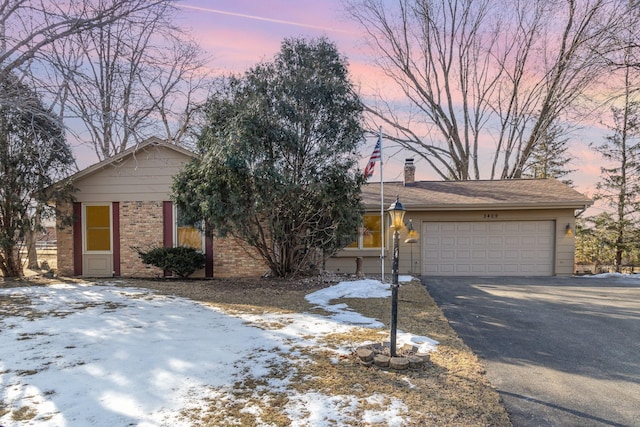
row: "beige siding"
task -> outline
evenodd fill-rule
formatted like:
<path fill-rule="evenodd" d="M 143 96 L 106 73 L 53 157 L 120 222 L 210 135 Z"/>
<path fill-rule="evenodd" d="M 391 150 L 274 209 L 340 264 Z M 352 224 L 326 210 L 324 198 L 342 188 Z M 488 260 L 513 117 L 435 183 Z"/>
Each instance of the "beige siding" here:
<path fill-rule="evenodd" d="M 553 274 L 563 276 L 572 274 L 574 263 L 574 243 L 575 233 L 570 237 L 565 234 L 566 225 L 570 224 L 573 231 L 575 231 L 574 209 L 560 209 L 550 210 L 540 209 L 538 210 L 487 211 L 484 210 L 468 211 L 406 212 L 405 222 L 412 218 L 415 229 L 422 232 L 422 221 L 503 221 L 544 220 L 555 221 L 556 227 L 554 263 L 554 270 Z M 346 249 L 327 261 L 326 266 L 327 271 L 351 274 L 355 273 L 356 257 L 362 256 L 364 272 L 369 277 L 379 277 L 381 273 L 380 250 L 369 250 L 363 251 Z M 408 233 L 406 229 L 400 233 L 399 274 L 408 274 L 411 270 L 414 275 L 419 275 L 422 270 L 421 260 L 422 240 L 420 236 L 414 245 L 403 243 Z M 385 254 L 385 276 L 391 276 L 391 232 L 386 237 L 387 247 Z M 410 266 L 413 257 L 414 266 Z"/>
<path fill-rule="evenodd" d="M 169 200 L 169 194 L 174 175 L 189 161 L 189 157 L 176 151 L 160 146 L 148 146 L 135 154 L 127 157 L 121 161 L 104 167 L 103 169 L 83 178 L 73 185 L 79 190 L 74 194 L 78 202 L 129 201 L 156 201 Z"/>

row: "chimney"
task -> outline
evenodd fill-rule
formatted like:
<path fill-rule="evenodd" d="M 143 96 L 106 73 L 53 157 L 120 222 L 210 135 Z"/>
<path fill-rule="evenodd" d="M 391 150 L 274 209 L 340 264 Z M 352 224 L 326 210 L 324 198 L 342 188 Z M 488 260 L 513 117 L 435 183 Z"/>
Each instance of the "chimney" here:
<path fill-rule="evenodd" d="M 414 159 L 412 158 L 407 158 L 406 160 L 405 158 L 404 175 L 404 185 L 410 184 L 415 182 L 415 170 Z"/>

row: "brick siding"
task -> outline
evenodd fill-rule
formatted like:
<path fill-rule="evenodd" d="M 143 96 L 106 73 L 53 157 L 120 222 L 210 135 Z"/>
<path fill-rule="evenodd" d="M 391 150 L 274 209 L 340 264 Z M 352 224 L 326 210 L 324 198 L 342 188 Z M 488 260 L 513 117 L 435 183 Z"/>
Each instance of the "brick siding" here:
<path fill-rule="evenodd" d="M 71 225 L 62 227 L 64 216 L 70 216 L 72 213 L 72 203 L 67 203 L 57 206 L 62 214 L 56 218 L 57 234 L 57 270 L 59 275 L 66 276 L 73 276 L 74 272 L 73 247 L 73 230 Z"/>
<path fill-rule="evenodd" d="M 120 255 L 121 275 L 125 277 L 138 277 L 143 278 L 160 277 L 164 275 L 162 270 L 156 267 L 143 264 L 136 249 L 146 250 L 163 246 L 163 215 L 162 202 L 125 201 L 120 203 Z"/>
<path fill-rule="evenodd" d="M 229 277 L 256 277 L 262 275 L 269 270 L 264 261 L 258 255 L 254 249 L 245 245 L 240 241 L 234 238 L 214 238 L 213 243 L 214 263 L 214 277 L 228 278 Z"/>
<path fill-rule="evenodd" d="M 150 278 L 163 276 L 163 271 L 156 267 L 145 265 L 140 259 L 136 247 L 145 250 L 163 245 L 163 217 L 162 202 L 125 201 L 120 203 L 120 259 L 121 277 L 131 277 Z M 247 248 L 240 242 L 232 238 L 213 238 L 213 245 L 214 260 L 213 265 L 214 277 L 226 278 L 231 277 L 253 277 L 263 275 L 268 269 L 265 264 L 252 248 Z M 63 276 L 73 276 L 74 272 L 73 257 L 73 229 L 70 225 L 58 230 L 57 243 L 58 273 Z M 66 214 L 73 212 L 70 204 L 60 207 Z"/>

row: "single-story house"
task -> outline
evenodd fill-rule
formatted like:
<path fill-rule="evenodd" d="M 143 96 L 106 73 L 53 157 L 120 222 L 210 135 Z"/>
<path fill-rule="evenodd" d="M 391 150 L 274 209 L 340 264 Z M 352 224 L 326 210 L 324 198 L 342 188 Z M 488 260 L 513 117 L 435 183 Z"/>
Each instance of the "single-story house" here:
<path fill-rule="evenodd" d="M 415 181 L 415 166 L 412 159 L 406 159 L 403 182 L 384 182 L 383 187 L 384 202 L 381 207 L 385 210 L 398 198 L 406 210 L 405 223 L 415 230 L 409 237 L 409 227 L 401 230 L 399 250 L 399 273 L 432 276 L 536 276 L 571 275 L 574 269 L 575 217 L 592 204 L 592 200 L 560 181 L 553 179 L 475 180 L 463 181 Z M 384 252 L 380 250 L 382 235 L 380 224 L 381 196 L 380 183 L 368 183 L 363 190 L 363 201 L 366 207 L 363 230 L 357 243 L 341 251 L 326 264 L 329 271 L 354 272 L 356 257 L 362 257 L 363 269 L 366 275 L 382 274 L 381 257 L 385 263 L 385 274 L 391 274 L 391 233 L 385 223 Z"/>
<path fill-rule="evenodd" d="M 401 230 L 400 272 L 427 275 L 570 275 L 573 271 L 575 214 L 592 204 L 592 200 L 554 179 L 531 180 L 419 182 L 414 180 L 415 168 L 412 161 L 406 161 L 404 182 L 384 182 L 384 211 L 398 197 L 407 210 L 405 221 L 412 224 L 418 236 L 406 243 L 408 230 Z M 160 246 L 190 245 L 204 252 L 207 266 L 194 276 L 206 277 L 258 276 L 268 271 L 266 265 L 251 248 L 231 239 L 215 238 L 212 233 L 203 233 L 197 225 L 184 223 L 178 210 L 169 199 L 173 176 L 196 154 L 156 138 L 151 138 L 119 154 L 82 170 L 71 177 L 75 191 L 75 202 L 61 208 L 74 217 L 71 227 L 58 223 L 58 270 L 61 275 L 95 277 L 159 277 L 167 273 L 142 263 L 136 250 Z M 357 257 L 362 259 L 365 275 L 380 275 L 384 260 L 387 275 L 391 273 L 389 229 L 381 230 L 380 183 L 368 183 L 363 188 L 363 201 L 367 211 L 359 240 L 327 261 L 325 268 L 332 272 L 355 273 Z M 381 220 L 388 222 L 386 211 Z"/>

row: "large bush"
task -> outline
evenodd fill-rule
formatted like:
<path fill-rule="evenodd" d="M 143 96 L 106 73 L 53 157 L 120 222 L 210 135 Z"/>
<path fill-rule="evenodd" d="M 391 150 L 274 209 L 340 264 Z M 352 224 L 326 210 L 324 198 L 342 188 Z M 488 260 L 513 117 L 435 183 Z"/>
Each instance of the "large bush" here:
<path fill-rule="evenodd" d="M 154 248 L 146 252 L 138 249 L 138 253 L 143 263 L 158 267 L 166 271 L 170 271 L 181 278 L 187 278 L 197 270 L 204 268 L 205 264 L 205 255 L 191 247 L 177 246 L 179 247 L 160 247 Z"/>
<path fill-rule="evenodd" d="M 201 221 L 212 226 L 218 236 L 236 238 L 253 247 L 276 277 L 285 277 L 306 272 L 311 264 L 317 264 L 318 253 L 324 260 L 355 240 L 364 209 L 361 200 L 361 186 L 365 180 L 358 166 L 357 148 L 364 140 L 362 105 L 355 86 L 349 80 L 347 63 L 334 44 L 325 39 L 311 40 L 289 39 L 284 41 L 280 52 L 273 61 L 259 64 L 241 76 L 222 80 L 218 89 L 209 99 L 204 109 L 204 121 L 198 140 L 198 154 L 173 180 L 173 200 L 189 221 Z"/>

